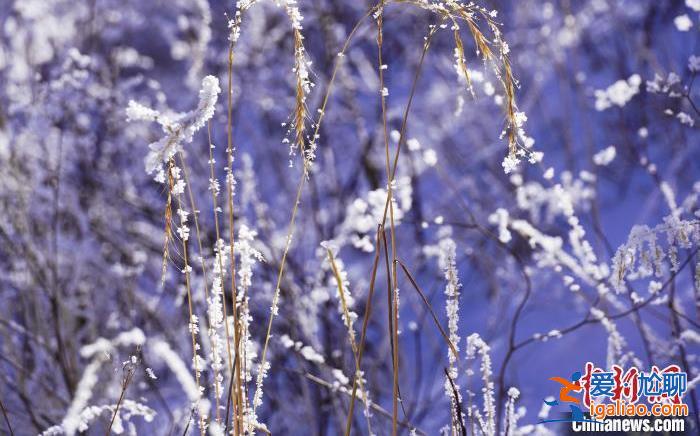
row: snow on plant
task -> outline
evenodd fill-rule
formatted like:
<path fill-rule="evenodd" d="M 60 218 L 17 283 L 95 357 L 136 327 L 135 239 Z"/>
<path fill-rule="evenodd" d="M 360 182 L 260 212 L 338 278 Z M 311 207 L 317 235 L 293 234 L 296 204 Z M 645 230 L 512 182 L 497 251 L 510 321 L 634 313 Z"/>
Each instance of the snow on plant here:
<path fill-rule="evenodd" d="M 617 9 L 604 1 L 581 2 L 565 10 L 557 2 L 509 1 L 500 12 L 466 1 L 383 0 L 370 5 L 332 0 L 244 0 L 233 2 L 172 0 L 166 9 L 153 2 L 102 0 L 95 2 L 12 0 L 0 12 L 0 268 L 0 387 L 0 432 L 59 434 L 101 431 L 135 434 L 287 434 L 301 431 L 338 434 L 425 434 L 473 432 L 494 435 L 555 434 L 556 427 L 538 423 L 543 399 L 552 393 L 539 367 L 553 358 L 568 366 L 594 355 L 611 364 L 678 364 L 689 374 L 689 389 L 698 385 L 695 302 L 700 288 L 700 183 L 698 179 L 698 56 L 687 43 L 697 25 L 698 1 L 637 4 Z M 478 378 L 468 367 L 479 359 Z"/>
<path fill-rule="evenodd" d="M 83 432 L 88 431 L 92 423 L 102 417 L 106 417 L 109 419 L 114 415 L 114 419 L 111 431 L 115 434 L 124 434 L 124 422 L 128 423 L 131 433 L 135 432 L 131 419 L 135 417 L 140 417 L 147 423 L 153 422 L 156 412 L 149 407 L 134 401 L 127 399 L 118 405 L 90 406 L 82 410 L 78 418 L 80 423 L 77 430 Z M 58 436 L 72 434 L 64 426 L 54 426 L 49 428 L 42 433 L 42 436 L 49 436 L 54 435 Z"/>
<path fill-rule="evenodd" d="M 614 160 L 616 156 L 616 148 L 611 145 L 600 151 L 593 156 L 593 162 L 597 165 L 602 166 L 606 166 L 610 164 Z"/>
<path fill-rule="evenodd" d="M 236 247 L 240 262 L 238 271 L 240 288 L 236 297 L 241 308 L 240 315 L 240 344 L 235 354 L 243 361 L 242 376 L 244 383 L 249 383 L 252 379 L 252 369 L 257 355 L 256 344 L 252 341 L 250 329 L 253 318 L 250 312 L 250 289 L 252 285 L 253 271 L 256 262 L 264 262 L 263 256 L 254 246 L 257 232 L 249 228 L 245 225 L 241 225 L 238 232 L 238 242 Z M 245 409 L 244 413 L 249 431 L 253 432 L 257 421 L 246 399 Z"/>
<path fill-rule="evenodd" d="M 620 334 L 615 324 L 610 319 L 606 317 L 604 312 L 596 308 L 591 308 L 591 314 L 595 319 L 599 321 L 608 334 L 608 347 L 606 360 L 606 364 L 610 367 L 616 363 L 624 367 L 631 359 L 634 365 L 638 366 L 642 363 L 635 358 L 634 353 L 631 352 L 627 354 L 623 352 L 626 345 L 624 337 Z"/>
<path fill-rule="evenodd" d="M 454 241 L 448 237 L 441 239 L 438 245 L 438 264 L 444 273 L 444 278 L 447 283 L 444 292 L 446 296 L 446 311 L 448 322 L 449 339 L 453 347 L 448 347 L 448 358 L 449 366 L 445 382 L 445 389 L 447 397 L 451 399 L 453 411 L 453 422 L 457 422 L 463 417 L 458 416 L 458 409 L 457 404 L 461 401 L 462 397 L 459 393 L 459 386 L 455 384 L 454 380 L 458 379 L 458 365 L 459 357 L 453 353 L 460 351 L 459 344 L 461 339 L 458 332 L 459 320 L 459 301 L 461 284 L 459 280 L 456 264 L 456 245 Z"/>
<path fill-rule="evenodd" d="M 184 144 L 192 142 L 194 134 L 203 127 L 212 118 L 220 89 L 218 79 L 213 76 L 206 76 L 202 81 L 201 88 L 199 92 L 199 101 L 196 109 L 185 113 L 173 113 L 169 111 L 161 112 L 143 105 L 131 99 L 126 111 L 128 121 L 148 121 L 158 123 L 165 134 L 161 139 L 148 145 L 150 150 L 145 161 L 145 167 L 148 174 L 156 173 L 156 180 L 165 184 L 166 176 L 164 165 L 172 159 L 177 153 L 181 151 Z"/>
<path fill-rule="evenodd" d="M 667 269 L 673 272 L 677 272 L 679 268 L 679 249 L 689 249 L 700 244 L 700 221 L 695 219 L 689 220 L 683 220 L 678 217 L 671 215 L 665 218 L 663 223 L 651 228 L 645 225 L 634 226 L 630 232 L 627 242 L 618 248 L 612 261 L 612 282 L 615 288 L 619 292 L 626 290 L 625 281 L 651 277 L 663 277 Z M 665 240 L 658 241 L 658 235 L 665 235 Z"/>
<path fill-rule="evenodd" d="M 207 303 L 207 313 L 209 321 L 210 353 L 209 359 L 212 369 L 215 373 L 214 378 L 214 390 L 217 398 L 221 398 L 225 391 L 223 374 L 224 366 L 225 340 L 222 335 L 225 320 L 223 310 L 224 296 L 222 291 L 227 270 L 222 266 L 227 265 L 230 246 L 226 245 L 222 239 L 219 239 L 215 247 L 215 259 L 213 263 L 213 271 L 214 275 L 208 302 Z"/>
<path fill-rule="evenodd" d="M 181 388 L 194 408 L 200 416 L 205 418 L 210 408 L 209 402 L 202 398 L 202 387 L 198 386 L 188 367 L 178 355 L 166 342 L 159 340 L 151 340 L 149 343 L 149 350 L 160 360 L 169 367 L 179 383 Z"/>
<path fill-rule="evenodd" d="M 595 90 L 595 108 L 599 111 L 603 111 L 613 106 L 623 107 L 639 92 L 639 88 L 642 82 L 641 78 L 638 74 L 634 74 L 626 80 L 619 80 L 603 90 Z"/>
<path fill-rule="evenodd" d="M 444 227 L 441 231 L 442 237 L 436 246 L 426 246 L 423 251 L 426 255 L 437 257 L 439 267 L 443 272 L 446 283 L 444 293 L 446 297 L 446 312 L 448 323 L 448 332 L 451 345 L 447 350 L 449 364 L 444 384 L 445 393 L 451 402 L 452 418 L 453 426 L 463 418 L 459 416 L 457 404 L 461 403 L 462 397 L 459 391 L 459 387 L 456 383 L 459 373 L 458 367 L 459 361 L 459 354 L 460 349 L 459 344 L 461 340 L 459 333 L 459 301 L 461 285 L 457 271 L 456 244 L 449 236 L 450 231 L 449 227 Z"/>
<path fill-rule="evenodd" d="M 517 434 L 517 421 L 519 417 L 516 413 L 515 408 L 515 402 L 520 394 L 519 390 L 513 386 L 508 389 L 508 401 L 506 405 L 506 431 L 505 433 L 507 436 Z"/>
<path fill-rule="evenodd" d="M 116 413 L 116 406 L 106 409 L 95 406 L 88 406 L 93 394 L 93 390 L 99 381 L 99 371 L 115 351 L 116 347 L 142 346 L 145 341 L 145 336 L 140 329 L 136 328 L 130 331 L 121 333 L 112 340 L 100 338 L 93 344 L 85 345 L 81 350 L 82 357 L 92 359 L 86 367 L 77 386 L 75 395 L 60 425 L 47 429 L 43 434 L 63 434 L 70 436 L 87 430 L 94 418 L 104 410 L 111 410 L 113 414 Z M 142 410 L 144 413 L 133 413 L 126 416 L 139 415 L 148 416 L 150 421 L 154 413 L 147 407 L 131 402 L 134 410 Z"/>
<path fill-rule="evenodd" d="M 483 387 L 482 388 L 483 408 L 480 410 L 474 410 L 473 412 L 480 425 L 485 435 L 492 435 L 496 434 L 496 416 L 494 386 L 492 378 L 492 364 L 490 354 L 490 348 L 477 333 L 473 333 L 467 339 L 467 344 L 466 353 L 467 359 L 475 359 L 480 358 L 480 370 Z"/>
<path fill-rule="evenodd" d="M 348 275 L 344 268 L 342 260 L 337 257 L 338 249 L 334 244 L 322 241 L 321 245 L 326 251 L 328 255 L 327 260 L 323 266 L 324 269 L 333 273 L 329 277 L 329 288 L 334 289 L 337 296 L 338 311 L 347 329 L 352 342 L 355 342 L 355 330 L 353 326 L 358 317 L 352 309 L 355 303 L 354 299 L 350 293 Z"/>

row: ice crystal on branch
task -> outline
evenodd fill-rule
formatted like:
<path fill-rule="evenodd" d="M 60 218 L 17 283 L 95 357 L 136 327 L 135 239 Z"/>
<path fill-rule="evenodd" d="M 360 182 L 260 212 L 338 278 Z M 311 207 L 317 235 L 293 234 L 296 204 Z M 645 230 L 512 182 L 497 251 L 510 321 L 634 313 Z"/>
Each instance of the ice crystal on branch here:
<path fill-rule="evenodd" d="M 634 226 L 629 235 L 627 242 L 620 246 L 613 257 L 611 279 L 616 291 L 621 292 L 627 290 L 625 281 L 646 278 L 653 276 L 662 277 L 668 269 L 673 272 L 678 271 L 679 262 L 678 255 L 679 249 L 687 249 L 700 244 L 700 220 L 685 220 L 672 216 L 667 216 L 663 223 L 658 225 L 653 228 L 643 225 Z M 658 235 L 665 236 L 666 241 L 659 241 Z"/>

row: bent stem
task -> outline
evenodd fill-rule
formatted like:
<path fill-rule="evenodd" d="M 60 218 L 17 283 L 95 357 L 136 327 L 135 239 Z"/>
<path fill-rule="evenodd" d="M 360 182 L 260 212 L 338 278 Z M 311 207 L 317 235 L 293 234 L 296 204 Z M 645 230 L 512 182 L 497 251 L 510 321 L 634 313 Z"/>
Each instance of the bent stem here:
<path fill-rule="evenodd" d="M 343 318 L 346 326 L 351 347 L 353 354 L 355 366 L 355 375 L 353 379 L 353 396 L 356 395 L 355 387 L 359 384 L 360 390 L 364 399 L 369 399 L 368 394 L 364 387 L 360 365 L 360 356 L 355 336 L 355 332 L 351 322 L 350 314 L 345 296 L 345 291 L 342 279 L 339 272 L 333 255 L 330 249 L 327 249 L 328 258 L 331 265 L 332 271 L 337 283 L 343 314 Z M 352 405 L 349 410 L 346 425 L 346 436 L 350 436 L 349 435 L 353 412 Z M 368 434 L 372 434 L 371 429 L 371 422 L 367 413 Z M 365 319 L 368 319 L 366 314 Z"/>
<path fill-rule="evenodd" d="M 134 369 L 130 362 L 130 365 L 126 373 L 122 382 L 122 385 L 120 395 L 108 427 L 105 433 L 106 436 L 109 436 L 115 420 L 118 414 L 121 405 L 125 396 L 127 388 L 130 383 L 132 379 L 134 374 Z M 4 408 L 3 411 L 4 414 Z"/>
<path fill-rule="evenodd" d="M 382 226 L 378 226 L 375 245 L 375 257 L 373 263 L 372 271 L 370 279 L 368 296 L 364 315 L 360 341 L 357 356 L 357 367 L 361 365 L 368 324 L 371 312 L 371 304 L 374 292 L 376 275 L 378 268 L 381 245 L 380 232 L 383 232 Z M 345 436 L 349 436 L 352 424 L 352 419 L 354 411 L 354 406 L 357 390 L 358 381 L 356 377 L 353 381 L 353 387 L 349 407 L 348 418 L 347 416 Z M 369 412 L 369 398 L 365 396 L 364 400 L 365 408 Z M 367 412 L 368 426 L 369 424 L 369 414 Z"/>

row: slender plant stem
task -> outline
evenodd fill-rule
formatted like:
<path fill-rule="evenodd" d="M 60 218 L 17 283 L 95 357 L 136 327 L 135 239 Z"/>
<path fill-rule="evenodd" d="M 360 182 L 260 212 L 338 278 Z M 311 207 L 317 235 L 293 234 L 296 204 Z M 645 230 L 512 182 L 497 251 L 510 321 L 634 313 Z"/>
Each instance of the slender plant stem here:
<path fill-rule="evenodd" d="M 10 434 L 10 436 L 14 436 L 13 428 L 12 427 L 5 407 L 1 399 L 0 402 L 0 410 L 1 410 Z"/>
<path fill-rule="evenodd" d="M 273 297 L 272 307 L 273 307 L 268 320 L 267 329 L 259 366 L 258 381 L 254 398 L 258 397 L 261 398 L 262 392 L 262 372 L 267 363 L 267 352 L 271 333 L 272 323 L 276 314 L 280 291 L 281 282 L 284 272 L 287 257 L 290 247 L 293 234 L 296 217 L 298 210 L 305 181 L 308 176 L 306 164 L 304 165 L 298 186 L 295 201 L 292 210 L 287 232 L 286 242 L 279 268 L 277 276 L 277 281 Z M 322 122 L 324 118 L 330 94 L 332 90 L 343 57 L 349 47 L 351 41 L 362 23 L 376 8 L 372 8 L 357 22 L 346 39 L 342 49 L 338 56 L 319 111 L 319 117 L 316 123 L 311 141 L 315 141 L 318 136 Z M 257 405 L 254 401 L 252 414 L 255 415 Z"/>
<path fill-rule="evenodd" d="M 368 324 L 371 313 L 371 305 L 375 287 L 376 275 L 378 268 L 381 246 L 380 232 L 384 231 L 379 225 L 377 232 L 375 246 L 375 256 L 372 269 L 369 286 L 369 290 L 364 315 L 360 341 L 358 352 L 358 366 L 361 365 Z M 354 407 L 356 396 L 359 374 L 353 381 L 353 385 L 346 426 L 345 436 L 349 436 L 351 430 Z M 368 400 L 365 396 L 365 405 L 367 405 Z M 369 426 L 369 414 L 367 414 L 368 424 Z"/>
<path fill-rule="evenodd" d="M 192 326 L 194 313 L 191 288 L 187 245 L 187 241 L 183 238 L 182 243 L 185 279 L 189 317 L 188 322 L 188 330 L 190 330 L 195 378 L 198 396 L 197 399 L 197 404 L 199 404 L 201 393 L 200 373 L 197 350 L 197 345 L 195 332 Z M 168 165 L 169 190 L 172 191 L 173 183 L 173 177 L 172 173 L 173 161 L 171 159 Z M 200 435 L 204 436 L 204 417 L 198 412 L 199 419 Z M 177 195 L 178 208 L 182 209 L 181 195 Z"/>
<path fill-rule="evenodd" d="M 121 405 L 125 396 L 127 388 L 131 381 L 133 377 L 134 371 L 133 367 L 128 368 L 122 383 L 122 387 L 119 398 L 114 411 L 108 427 L 105 434 L 107 436 L 111 435 L 111 429 L 118 414 Z M 131 365 L 131 363 L 128 364 Z"/>
<path fill-rule="evenodd" d="M 242 386 L 240 360 L 238 356 L 240 352 L 240 332 L 238 319 L 237 296 L 235 266 L 235 246 L 234 215 L 233 186 L 235 182 L 233 170 L 233 136 L 232 132 L 233 126 L 232 114 L 233 104 L 233 95 L 232 84 L 233 78 L 234 42 L 230 40 L 228 52 L 228 76 L 227 99 L 227 156 L 228 162 L 226 180 L 228 207 L 230 255 L 231 299 L 231 303 L 234 327 L 234 349 L 236 357 L 234 361 L 234 372 L 231 377 L 235 377 L 232 394 L 234 398 L 234 436 L 242 433 L 241 425 L 243 421 L 242 410 Z"/>

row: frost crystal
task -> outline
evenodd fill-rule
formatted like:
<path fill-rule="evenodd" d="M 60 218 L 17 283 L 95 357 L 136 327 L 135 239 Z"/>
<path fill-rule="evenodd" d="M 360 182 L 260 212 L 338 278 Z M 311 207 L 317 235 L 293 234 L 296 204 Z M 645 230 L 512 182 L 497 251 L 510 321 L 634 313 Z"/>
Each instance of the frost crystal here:
<path fill-rule="evenodd" d="M 595 105 L 596 110 L 602 111 L 615 105 L 622 108 L 628 102 L 639 92 L 639 87 L 641 84 L 641 78 L 638 74 L 634 74 L 626 80 L 619 80 L 604 90 L 596 90 L 594 94 L 595 98 L 596 98 Z"/>
<path fill-rule="evenodd" d="M 191 142 L 194 134 L 199 130 L 212 118 L 220 89 L 218 79 L 213 76 L 207 76 L 203 79 L 199 95 L 199 102 L 196 109 L 187 113 L 175 114 L 168 111 L 164 113 L 144 106 L 132 100 L 127 108 L 127 121 L 146 121 L 157 122 L 161 127 L 165 136 L 149 145 L 150 150 L 146 158 L 146 173 L 151 174 L 160 168 L 162 172 L 162 165 L 174 157 L 182 148 L 183 144 Z"/>

